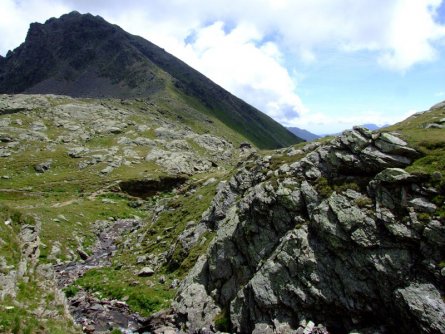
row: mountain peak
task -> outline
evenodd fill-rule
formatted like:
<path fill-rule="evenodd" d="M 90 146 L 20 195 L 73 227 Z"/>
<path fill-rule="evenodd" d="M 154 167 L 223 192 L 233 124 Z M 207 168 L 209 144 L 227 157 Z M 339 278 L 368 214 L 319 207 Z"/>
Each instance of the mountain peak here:
<path fill-rule="evenodd" d="M 0 93 L 21 93 L 66 95 L 74 97 L 106 98 L 144 98 L 159 94 L 175 94 L 174 98 L 187 99 L 181 103 L 190 103 L 191 98 L 197 108 L 205 113 L 214 115 L 227 126 L 240 133 L 257 146 L 261 148 L 276 148 L 298 143 L 300 139 L 266 115 L 231 94 L 169 53 L 143 38 L 129 34 L 119 27 L 109 23 L 99 16 L 71 12 L 60 17 L 47 20 L 44 24 L 36 23 L 31 24 L 25 42 L 8 55 L 5 59 L 0 59 Z"/>

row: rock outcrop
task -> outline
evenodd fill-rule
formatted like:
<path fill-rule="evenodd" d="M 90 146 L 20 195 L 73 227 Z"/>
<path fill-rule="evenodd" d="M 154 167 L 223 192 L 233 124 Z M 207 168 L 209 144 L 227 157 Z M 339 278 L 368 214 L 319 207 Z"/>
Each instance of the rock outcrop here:
<path fill-rule="evenodd" d="M 257 159 L 247 170 L 244 166 L 228 183 L 220 185 L 212 206 L 202 218 L 207 227 L 216 230 L 217 235 L 208 250 L 181 285 L 174 307 L 182 331 L 223 330 L 244 333 L 320 333 L 326 328 L 331 333 L 344 333 L 355 330 L 367 333 L 445 333 L 444 275 L 440 264 L 445 255 L 445 219 L 438 214 L 432 199 L 438 192 L 428 175 L 413 175 L 401 169 L 409 165 L 420 154 L 395 135 L 389 133 L 373 134 L 364 128 L 356 127 L 324 145 L 312 144 L 303 149 L 305 157 L 291 164 L 284 164 L 273 170 L 269 157 Z"/>

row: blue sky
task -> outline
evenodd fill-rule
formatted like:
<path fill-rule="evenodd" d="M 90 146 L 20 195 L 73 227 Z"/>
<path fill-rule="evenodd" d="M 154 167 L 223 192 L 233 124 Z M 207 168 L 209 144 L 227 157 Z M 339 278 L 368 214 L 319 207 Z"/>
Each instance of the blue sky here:
<path fill-rule="evenodd" d="M 148 39 L 180 58 L 225 88 L 258 108 L 286 126 L 298 126 L 319 134 L 338 132 L 355 124 L 374 123 L 381 125 L 398 121 L 417 111 L 426 110 L 432 105 L 445 99 L 445 0 L 215 0 L 211 1 L 197 0 L 128 0 L 124 2 L 115 0 L 0 0 L 0 54 L 4 55 L 24 41 L 30 22 L 43 22 L 50 17 L 56 17 L 73 10 L 99 15 L 133 33 Z"/>

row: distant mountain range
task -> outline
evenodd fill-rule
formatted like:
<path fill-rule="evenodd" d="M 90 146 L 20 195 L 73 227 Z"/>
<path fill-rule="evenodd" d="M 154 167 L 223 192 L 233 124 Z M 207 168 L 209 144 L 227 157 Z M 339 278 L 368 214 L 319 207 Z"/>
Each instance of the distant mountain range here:
<path fill-rule="evenodd" d="M 322 137 L 308 131 L 307 130 L 296 127 L 288 127 L 287 129 L 297 136 L 305 140 L 306 141 L 312 141 Z"/>
<path fill-rule="evenodd" d="M 382 128 L 389 126 L 389 124 L 386 124 L 381 126 L 371 123 L 367 123 L 362 125 L 361 126 L 366 128 L 372 131 L 381 129 Z"/>
<path fill-rule="evenodd" d="M 380 126 L 373 123 L 367 123 L 365 124 L 361 124 L 360 126 L 368 129 L 372 131 L 378 130 L 387 127 L 391 125 L 387 124 Z M 340 135 L 343 131 L 336 133 L 332 133 L 320 135 L 320 137 L 329 136 L 335 136 Z"/>
<path fill-rule="evenodd" d="M 304 139 L 304 140 L 309 142 L 320 138 L 326 136 L 337 135 L 341 134 L 341 132 L 334 134 L 317 135 L 307 130 L 296 127 L 288 127 L 286 128 L 298 137 Z M 371 123 L 367 123 L 365 124 L 360 125 L 372 131 L 373 131 L 389 126 L 389 124 L 386 124 L 382 126 L 379 126 L 375 124 Z"/>
<path fill-rule="evenodd" d="M 241 134 L 259 148 L 279 148 L 302 141 L 274 120 L 225 90 L 183 62 L 152 43 L 140 37 L 129 34 L 119 27 L 109 23 L 99 16 L 72 12 L 58 18 L 50 19 L 43 24 L 37 23 L 31 24 L 25 42 L 4 57 L 0 57 L 0 93 L 22 93 L 67 95 L 72 97 L 113 98 L 149 98 L 155 95 L 177 100 L 178 109 L 191 108 L 202 113 L 202 120 L 207 115 L 211 115 L 233 130 Z"/>

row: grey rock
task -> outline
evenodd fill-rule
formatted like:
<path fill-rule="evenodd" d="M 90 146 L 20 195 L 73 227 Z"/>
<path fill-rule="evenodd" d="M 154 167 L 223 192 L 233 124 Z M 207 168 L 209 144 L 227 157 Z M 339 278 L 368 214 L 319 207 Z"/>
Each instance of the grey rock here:
<path fill-rule="evenodd" d="M 89 257 L 89 255 L 83 250 L 79 248 L 76 250 L 82 260 L 87 260 Z"/>
<path fill-rule="evenodd" d="M 442 173 L 438 171 L 434 172 L 431 175 L 431 176 L 434 181 L 438 181 L 442 179 Z"/>
<path fill-rule="evenodd" d="M 203 183 L 203 186 L 207 186 L 216 182 L 217 182 L 217 179 L 213 177 L 210 178 Z"/>
<path fill-rule="evenodd" d="M 354 129 L 343 132 L 339 139 L 342 143 L 344 145 L 350 148 L 354 153 L 358 153 L 364 148 L 371 142 L 370 138 L 370 134 L 363 128 L 358 127 L 354 127 Z"/>
<path fill-rule="evenodd" d="M 164 127 L 160 127 L 156 129 L 155 128 L 155 133 L 158 138 L 165 140 L 179 140 L 183 138 L 184 137 L 184 133 L 181 131 L 176 130 L 178 129 L 169 129 Z"/>
<path fill-rule="evenodd" d="M 42 122 L 37 121 L 31 124 L 31 130 L 34 131 L 46 131 L 47 129 L 46 125 Z"/>
<path fill-rule="evenodd" d="M 396 237 L 404 239 L 419 239 L 420 237 L 416 231 L 410 228 L 403 224 L 397 223 L 394 223 L 390 224 L 385 224 L 386 229 L 387 229 Z"/>
<path fill-rule="evenodd" d="M 428 242 L 435 246 L 441 247 L 445 247 L 445 225 L 440 222 L 441 221 L 435 220 L 431 220 L 427 225 L 424 230 L 423 232 L 423 236 L 425 237 Z"/>
<path fill-rule="evenodd" d="M 426 129 L 440 129 L 444 128 L 444 126 L 440 124 L 434 123 L 430 123 L 426 125 L 425 128 Z"/>
<path fill-rule="evenodd" d="M 2 134 L 4 133 L 0 134 L 0 142 L 5 143 L 13 142 L 14 140 L 10 135 L 6 134 Z"/>
<path fill-rule="evenodd" d="M 361 152 L 360 156 L 364 161 L 364 162 L 368 164 L 371 169 L 379 171 L 385 168 L 398 167 L 404 167 L 408 166 L 411 162 L 410 158 L 404 155 L 389 154 L 381 151 L 374 147 L 368 146 Z"/>
<path fill-rule="evenodd" d="M 139 137 L 135 139 L 134 138 L 133 143 L 139 146 L 152 146 L 152 147 L 156 146 L 156 142 L 153 140 L 147 138 L 141 137 Z"/>
<path fill-rule="evenodd" d="M 403 181 L 410 180 L 411 176 L 409 173 L 402 169 L 398 168 L 388 168 L 377 174 L 374 179 L 377 181 L 392 183 L 397 183 Z"/>
<path fill-rule="evenodd" d="M 11 152 L 3 148 L 0 148 L 0 157 L 7 157 L 11 156 Z"/>
<path fill-rule="evenodd" d="M 106 167 L 99 172 L 103 175 L 106 175 L 112 172 L 115 169 L 111 166 L 108 166 Z"/>
<path fill-rule="evenodd" d="M 359 127 L 326 144 L 306 147 L 307 156 L 289 165 L 281 166 L 267 175 L 274 179 L 266 181 L 256 177 L 255 167 L 246 173 L 239 173 L 228 182 L 222 183 L 211 207 L 202 218 L 207 227 L 216 230 L 217 234 L 204 259 L 182 283 L 177 301 L 184 308 L 184 293 L 196 283 L 202 293 L 200 299 L 222 308 L 230 307 L 230 319 L 236 332 L 264 332 L 279 333 L 278 329 L 303 333 L 306 329 L 314 333 L 328 333 L 325 327 L 313 326 L 307 329 L 308 322 L 297 328 L 293 328 L 291 319 L 325 317 L 319 312 L 328 313 L 335 308 L 334 313 L 323 318 L 330 322 L 335 319 L 349 330 L 357 328 L 366 333 L 380 331 L 378 323 L 387 326 L 398 326 L 393 319 L 399 319 L 400 314 L 394 298 L 395 291 L 416 279 L 412 272 L 425 273 L 418 263 L 424 254 L 438 259 L 427 265 L 431 273 L 437 276 L 436 264 L 441 255 L 437 250 L 444 242 L 441 221 L 432 221 L 425 226 L 417 218 L 416 211 L 427 204 L 414 207 L 412 200 L 418 198 L 419 191 L 425 193 L 424 203 L 432 196 L 422 184 L 423 180 L 399 168 L 408 166 L 415 154 L 402 140 L 393 135 L 373 134 Z M 317 191 L 317 183 L 320 177 L 344 179 L 360 184 L 362 174 L 370 181 L 367 192 L 349 189 L 322 196 Z M 189 327 L 211 327 L 213 319 L 203 319 L 203 310 L 208 304 L 202 303 L 189 309 L 186 322 Z M 363 322 L 369 312 L 375 315 L 375 327 L 365 328 L 369 325 Z M 267 169 L 268 159 L 259 159 L 253 164 Z M 412 253 L 413 244 L 423 251 Z M 424 273 L 427 281 L 432 275 Z"/>
<path fill-rule="evenodd" d="M 418 197 L 420 198 L 415 198 L 409 201 L 410 204 L 417 210 L 422 212 L 426 212 L 433 213 L 437 208 L 437 206 L 424 198 L 422 198 Z"/>
<path fill-rule="evenodd" d="M 38 164 L 34 166 L 35 171 L 39 173 L 43 173 L 47 171 L 51 168 L 52 162 L 52 160 L 49 160 Z"/>
<path fill-rule="evenodd" d="M 401 326 L 408 332 L 418 331 L 420 333 L 445 333 L 445 305 L 439 292 L 432 284 L 418 284 L 414 283 L 405 288 L 399 289 L 395 292 L 396 302 L 405 320 Z"/>
<path fill-rule="evenodd" d="M 176 289 L 179 286 L 180 282 L 178 279 L 173 279 L 170 285 L 171 290 L 172 289 Z"/>
<path fill-rule="evenodd" d="M 176 313 L 186 318 L 187 320 L 186 324 L 188 333 L 191 333 L 200 330 L 205 327 L 211 327 L 207 325 L 212 323 L 217 314 L 221 313 L 221 310 L 207 293 L 205 288 L 202 284 L 196 283 L 191 283 L 184 288 L 180 293 L 173 306 Z"/>
<path fill-rule="evenodd" d="M 112 126 L 108 128 L 107 127 L 106 131 L 113 134 L 119 134 L 123 132 L 122 128 L 116 126 Z"/>
<path fill-rule="evenodd" d="M 197 144 L 213 154 L 220 154 L 220 153 L 232 148 L 232 145 L 222 138 L 221 138 L 207 134 L 203 134 L 205 135 L 199 135 L 192 139 L 197 143 Z"/>
<path fill-rule="evenodd" d="M 80 161 L 78 165 L 79 169 L 84 169 L 88 167 L 91 163 L 91 161 Z"/>
<path fill-rule="evenodd" d="M 68 151 L 68 155 L 72 158 L 80 158 L 84 156 L 85 154 L 89 152 L 89 151 L 87 148 L 83 147 L 74 147 Z"/>
<path fill-rule="evenodd" d="M 147 260 L 147 256 L 145 255 L 140 255 L 142 256 L 138 256 L 136 260 L 137 265 L 138 264 L 142 264 L 146 262 Z"/>
<path fill-rule="evenodd" d="M 149 267 L 145 267 L 141 269 L 137 274 L 138 276 L 143 277 L 148 277 L 154 275 L 154 273 L 155 273 L 153 269 Z"/>
<path fill-rule="evenodd" d="M 168 142 L 167 142 L 165 146 L 168 150 L 175 151 L 189 151 L 191 150 L 191 146 L 189 145 L 187 141 L 183 140 L 173 140 Z"/>
<path fill-rule="evenodd" d="M 196 173 L 203 172 L 207 171 L 212 168 L 212 164 L 208 159 L 202 158 L 195 154 L 190 152 L 176 152 L 166 151 L 154 148 L 146 157 L 146 161 L 154 161 L 159 165 L 163 167 L 169 172 L 173 174 L 186 174 L 191 175 Z"/>

